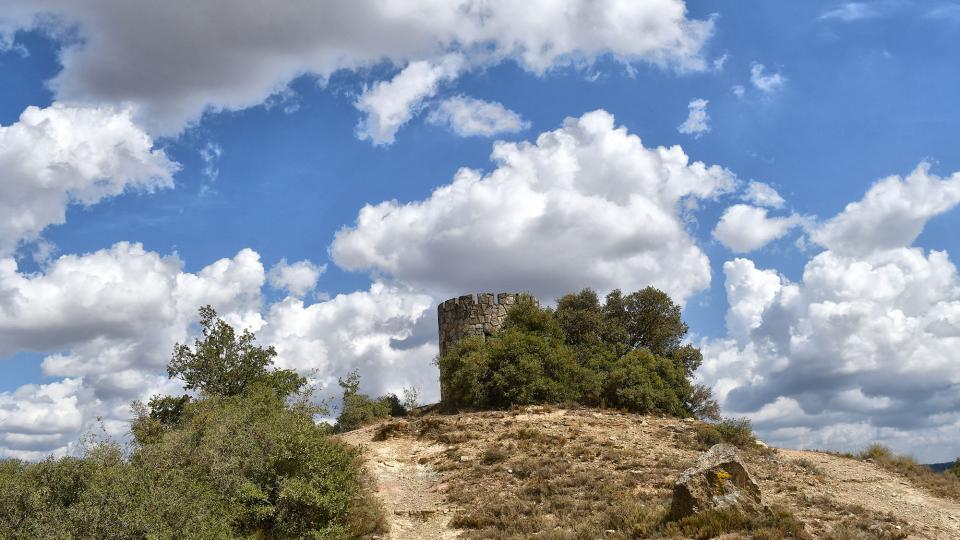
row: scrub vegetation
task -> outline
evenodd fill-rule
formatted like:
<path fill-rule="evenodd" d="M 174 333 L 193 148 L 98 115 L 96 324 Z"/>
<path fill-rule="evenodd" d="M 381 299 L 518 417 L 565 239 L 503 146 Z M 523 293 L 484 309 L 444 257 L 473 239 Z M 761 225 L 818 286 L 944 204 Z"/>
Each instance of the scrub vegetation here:
<path fill-rule="evenodd" d="M 614 408 L 639 413 L 718 419 L 719 411 L 707 388 L 692 383 L 692 375 L 702 362 L 702 355 L 698 348 L 684 342 L 689 327 L 681 320 L 681 308 L 662 291 L 649 287 L 625 296 L 618 290 L 611 292 L 602 304 L 594 291 L 588 289 L 558 298 L 556 309 L 542 308 L 530 296 L 521 296 L 508 314 L 502 329 L 490 337 L 476 336 L 463 339 L 438 360 L 444 392 L 444 406 L 449 409 L 487 410 L 546 403 L 569 404 Z"/>
<path fill-rule="evenodd" d="M 0 538 L 151 539 L 183 538 L 204 539 L 253 538 L 300 539 L 358 538 L 380 531 L 385 525 L 379 506 L 371 496 L 362 470 L 359 450 L 331 438 L 329 425 L 315 423 L 314 417 L 327 411 L 313 405 L 306 379 L 291 370 L 273 368 L 274 348 L 258 346 L 249 331 L 239 335 L 208 306 L 200 310 L 203 335 L 192 347 L 177 344 L 168 368 L 170 377 L 180 379 L 194 395 L 156 396 L 146 404 L 135 402 L 130 444 L 125 447 L 109 439 L 89 440 L 79 455 L 28 463 L 17 460 L 0 461 Z"/>

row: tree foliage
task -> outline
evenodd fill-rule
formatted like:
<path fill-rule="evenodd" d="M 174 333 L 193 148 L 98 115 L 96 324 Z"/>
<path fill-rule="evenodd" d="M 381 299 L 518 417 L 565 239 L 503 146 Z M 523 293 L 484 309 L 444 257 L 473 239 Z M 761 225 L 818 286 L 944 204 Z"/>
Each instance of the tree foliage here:
<path fill-rule="evenodd" d="M 169 377 L 183 380 L 186 390 L 198 390 L 209 395 L 222 396 L 240 395 L 253 385 L 265 385 L 273 387 L 277 394 L 284 397 L 296 392 L 306 384 L 306 380 L 291 370 L 269 369 L 277 353 L 272 346 L 266 348 L 255 345 L 256 337 L 248 330 L 244 330 L 238 337 L 233 327 L 218 317 L 216 312 L 210 305 L 200 308 L 200 325 L 202 329 L 202 337 L 195 340 L 194 348 L 179 343 L 175 345 L 173 354 L 167 370 Z"/>
<path fill-rule="evenodd" d="M 594 291 L 587 289 L 558 298 L 556 309 L 541 309 L 531 297 L 521 296 L 508 314 L 503 329 L 489 338 L 469 337 L 459 341 L 439 362 L 446 406 L 456 408 L 498 408 L 543 402 L 577 402 L 588 405 L 617 407 L 639 412 L 649 412 L 681 416 L 719 417 L 719 410 L 708 389 L 689 381 L 703 359 L 698 348 L 684 342 L 689 328 L 681 319 L 681 309 L 662 291 L 649 287 L 625 296 L 619 289 L 609 293 L 602 304 Z"/>

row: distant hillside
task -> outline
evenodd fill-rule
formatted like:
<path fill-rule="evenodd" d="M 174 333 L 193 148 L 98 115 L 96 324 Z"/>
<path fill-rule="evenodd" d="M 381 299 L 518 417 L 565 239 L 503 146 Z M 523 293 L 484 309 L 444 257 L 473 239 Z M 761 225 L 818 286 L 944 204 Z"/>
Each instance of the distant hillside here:
<path fill-rule="evenodd" d="M 918 484 L 871 461 L 820 452 L 770 449 L 750 444 L 741 454 L 763 494 L 764 501 L 776 510 L 775 517 L 761 524 L 746 521 L 712 522 L 672 532 L 663 523 L 675 479 L 709 446 L 701 437 L 710 430 L 701 422 L 588 409 L 530 407 L 506 411 L 444 415 L 432 413 L 401 420 L 393 419 L 340 435 L 344 441 L 363 447 L 366 465 L 391 523 L 389 538 L 610 539 L 669 537 L 713 538 L 726 531 L 735 533 L 724 538 L 823 538 L 832 539 L 960 538 L 960 499 L 936 497 Z"/>
<path fill-rule="evenodd" d="M 944 472 L 954 466 L 954 462 L 946 462 L 944 463 L 925 464 L 925 466 L 937 472 Z"/>

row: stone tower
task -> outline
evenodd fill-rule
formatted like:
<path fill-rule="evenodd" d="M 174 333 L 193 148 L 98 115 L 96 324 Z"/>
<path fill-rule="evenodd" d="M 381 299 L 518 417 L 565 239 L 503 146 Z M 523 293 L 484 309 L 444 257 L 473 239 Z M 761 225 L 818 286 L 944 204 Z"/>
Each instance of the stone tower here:
<path fill-rule="evenodd" d="M 440 355 L 442 356 L 459 340 L 468 336 L 488 336 L 500 329 L 505 320 L 508 310 L 515 304 L 518 293 L 501 293 L 496 296 L 492 293 L 480 293 L 475 296 L 471 294 L 462 296 L 444 301 L 438 307 L 439 339 Z"/>
<path fill-rule="evenodd" d="M 507 313 L 520 295 L 516 293 L 500 293 L 495 296 L 493 293 L 480 293 L 475 296 L 471 294 L 449 299 L 438 305 L 439 342 L 441 357 L 459 340 L 469 336 L 489 336 L 499 330 L 505 321 Z M 444 403 L 445 390 L 441 378 L 441 403 Z"/>

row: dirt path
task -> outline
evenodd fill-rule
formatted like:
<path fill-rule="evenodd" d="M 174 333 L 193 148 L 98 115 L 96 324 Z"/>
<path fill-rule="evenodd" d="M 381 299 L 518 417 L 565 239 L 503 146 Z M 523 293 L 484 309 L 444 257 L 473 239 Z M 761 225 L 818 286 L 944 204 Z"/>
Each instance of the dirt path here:
<path fill-rule="evenodd" d="M 960 539 L 960 503 L 939 498 L 914 487 L 911 483 L 871 463 L 838 457 L 827 453 L 780 449 L 779 454 L 790 459 L 804 459 L 814 464 L 823 473 L 822 483 L 812 490 L 827 495 L 845 504 L 857 505 L 883 513 L 889 513 L 910 524 L 919 537 L 939 539 Z"/>
<path fill-rule="evenodd" d="M 364 456 L 367 470 L 376 481 L 378 498 L 382 501 L 390 529 L 386 538 L 400 540 L 418 539 L 429 540 L 442 540 L 458 538 L 458 531 L 447 527 L 456 510 L 445 502 L 440 475 L 429 466 L 420 463 L 420 458 L 426 458 L 445 450 L 444 446 L 428 444 L 406 438 L 373 442 L 372 438 L 377 429 L 373 426 L 342 435 L 344 442 L 364 447 Z"/>

